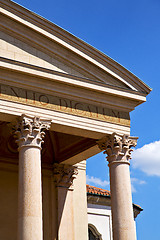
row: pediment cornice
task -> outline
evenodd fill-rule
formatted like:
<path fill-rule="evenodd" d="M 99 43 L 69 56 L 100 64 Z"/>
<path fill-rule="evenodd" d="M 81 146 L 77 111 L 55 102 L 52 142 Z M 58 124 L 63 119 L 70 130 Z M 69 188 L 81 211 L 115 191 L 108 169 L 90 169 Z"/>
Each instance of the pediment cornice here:
<path fill-rule="evenodd" d="M 124 93 L 128 91 L 131 92 L 133 91 L 135 96 L 139 95 L 143 96 L 148 94 L 152 90 L 138 78 L 126 69 L 116 62 L 88 44 L 77 38 L 63 29 L 43 18 L 11 1 L 7 0 L 1 0 L 0 3 L 2 16 L 1 19 L 1 25 L 2 29 L 13 35 L 18 36 L 19 39 L 22 39 L 29 44 L 33 45 L 49 54 L 53 54 L 68 64 L 73 66 L 81 71 L 86 76 L 86 80 L 84 82 L 92 80 L 94 86 L 97 81 L 99 87 L 99 91 L 102 90 L 104 84 L 107 89 L 107 79 L 112 78 L 113 82 L 116 86 L 112 86 L 113 89 L 117 88 L 116 85 L 116 81 L 120 83 L 122 92 L 124 87 Z M 73 82 L 75 84 L 77 80 Z"/>
<path fill-rule="evenodd" d="M 119 87 L 93 81 L 91 79 L 75 76 L 68 74 L 47 69 L 16 61 L 3 58 L 0 58 L 1 80 L 0 82 L 4 82 L 12 86 L 17 86 L 21 88 L 36 90 L 42 92 L 50 94 L 57 94 L 68 97 L 72 99 L 78 99 L 85 102 L 96 103 L 102 106 L 102 105 L 117 109 L 121 109 L 125 111 L 132 111 L 136 106 L 145 101 L 146 98 L 144 93 L 140 93 L 131 89 L 127 89 Z"/>

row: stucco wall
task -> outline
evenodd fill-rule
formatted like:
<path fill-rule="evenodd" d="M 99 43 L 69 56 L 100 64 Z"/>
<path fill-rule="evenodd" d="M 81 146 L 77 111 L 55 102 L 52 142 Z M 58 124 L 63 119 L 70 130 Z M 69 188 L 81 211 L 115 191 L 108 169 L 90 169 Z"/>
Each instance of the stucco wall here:
<path fill-rule="evenodd" d="M 102 239 L 105 240 L 112 240 L 112 234 L 111 217 L 111 208 L 110 206 L 106 206 L 94 204 L 88 204 L 88 224 L 90 224 L 94 225 L 100 234 L 102 235 Z"/>
<path fill-rule="evenodd" d="M 3 163 L 3 167 L 1 164 L 0 171 L 0 239 L 5 240 L 17 240 L 17 225 L 18 197 L 18 173 L 17 168 L 16 166 L 4 165 Z"/>

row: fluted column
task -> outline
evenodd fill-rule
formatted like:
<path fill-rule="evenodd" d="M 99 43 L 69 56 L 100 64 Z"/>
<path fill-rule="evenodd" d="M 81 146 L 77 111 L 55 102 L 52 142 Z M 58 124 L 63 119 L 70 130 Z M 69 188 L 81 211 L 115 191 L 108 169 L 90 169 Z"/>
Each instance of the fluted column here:
<path fill-rule="evenodd" d="M 58 164 L 54 164 L 54 174 L 55 184 L 57 188 L 57 192 L 58 198 L 57 196 L 58 212 L 58 240 L 63 240 L 67 239 L 71 240 L 75 240 L 74 225 L 74 217 L 73 196 L 73 189 L 74 191 L 73 185 L 73 181 L 75 178 L 78 172 L 77 167 L 71 166 L 72 165 Z"/>
<path fill-rule="evenodd" d="M 16 132 L 18 138 L 17 142 L 19 146 L 19 184 L 18 221 L 18 240 L 43 240 L 42 221 L 42 200 L 41 177 L 41 148 L 42 140 L 45 134 L 44 131 L 50 127 L 50 121 L 42 120 L 36 117 L 30 117 L 22 115 L 16 127 L 17 131 Z"/>
<path fill-rule="evenodd" d="M 131 158 L 131 151 L 132 151 L 131 147 L 136 146 L 137 139 L 136 137 L 132 137 L 125 135 L 121 136 L 115 133 L 110 136 L 107 136 L 99 141 L 98 140 L 98 144 L 101 150 L 104 150 L 107 155 L 107 159 L 109 163 L 110 173 L 110 179 L 111 201 L 112 218 L 113 238 L 115 240 L 136 240 L 136 234 L 134 220 L 132 203 L 131 186 L 129 166 L 130 165 L 129 161 Z"/>

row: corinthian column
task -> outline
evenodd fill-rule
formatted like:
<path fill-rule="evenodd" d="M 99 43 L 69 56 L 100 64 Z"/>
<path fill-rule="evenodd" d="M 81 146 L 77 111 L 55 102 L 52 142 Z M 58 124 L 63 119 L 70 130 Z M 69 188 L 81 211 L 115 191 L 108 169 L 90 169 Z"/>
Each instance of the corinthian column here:
<path fill-rule="evenodd" d="M 109 163 L 110 173 L 110 178 L 111 200 L 112 219 L 113 237 L 114 240 L 136 240 L 136 236 L 134 219 L 133 212 L 132 202 L 131 187 L 130 175 L 129 166 L 130 165 L 129 161 L 131 158 L 131 151 L 132 151 L 131 147 L 135 147 L 138 138 L 134 137 L 130 137 L 126 135 L 121 136 L 114 133 L 110 136 L 108 136 L 97 142 L 101 150 L 104 150 L 107 155 L 107 159 Z"/>
<path fill-rule="evenodd" d="M 41 178 L 41 148 L 42 140 L 45 134 L 43 130 L 49 129 L 50 125 L 49 121 L 42 120 L 36 117 L 30 117 L 22 115 L 16 127 L 17 131 L 16 132 L 18 138 L 17 142 L 19 146 L 18 151 L 19 149 L 19 192 L 18 215 L 18 240 L 43 240 L 42 227 L 42 201 Z"/>
<path fill-rule="evenodd" d="M 73 189 L 74 191 L 73 185 L 73 181 L 75 178 L 78 172 L 77 167 L 72 166 L 70 165 L 58 164 L 54 164 L 54 168 L 53 172 L 54 174 L 55 184 L 57 188 L 57 192 L 58 198 L 57 196 L 58 204 L 58 240 L 75 240 L 74 223 L 74 217 L 73 196 Z"/>

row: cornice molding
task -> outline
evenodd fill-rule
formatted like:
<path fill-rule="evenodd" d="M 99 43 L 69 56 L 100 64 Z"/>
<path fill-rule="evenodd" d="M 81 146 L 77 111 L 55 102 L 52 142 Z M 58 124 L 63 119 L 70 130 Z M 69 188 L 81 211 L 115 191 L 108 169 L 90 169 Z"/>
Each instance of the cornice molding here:
<path fill-rule="evenodd" d="M 86 160 L 82 160 L 84 161 L 81 161 L 74 165 L 74 166 L 78 168 L 78 170 L 82 170 L 86 171 Z"/>
<path fill-rule="evenodd" d="M 54 82 L 54 89 L 52 89 L 52 92 L 56 90 L 57 93 L 62 88 L 62 84 L 66 84 L 66 89 L 70 88 L 69 94 L 71 97 L 74 92 L 76 87 L 76 98 L 79 96 L 84 98 L 86 90 L 86 99 L 89 100 L 90 96 L 92 97 L 94 102 L 98 102 L 97 95 L 93 95 L 93 90 L 96 94 L 100 94 L 102 99 L 104 95 L 104 105 L 109 104 L 113 108 L 120 108 L 123 106 L 128 111 L 132 111 L 135 107 L 141 103 L 145 102 L 146 100 L 145 94 L 131 90 L 124 89 L 117 87 L 105 84 L 97 83 L 91 80 L 70 75 L 67 74 L 41 68 L 42 67 L 37 67 L 27 64 L 15 62 L 8 59 L 0 58 L 0 67 L 2 70 L 1 78 L 7 81 L 6 76 L 8 79 L 8 81 L 15 81 L 16 85 L 17 83 L 29 86 L 33 85 L 35 81 L 33 80 L 22 81 L 18 77 L 14 78 L 14 75 L 19 74 L 23 75 L 23 79 L 24 78 L 29 76 L 33 78 L 40 78 L 38 88 L 36 85 L 36 89 L 41 88 L 46 89 L 49 83 L 51 86 Z M 114 97 L 119 98 L 119 101 L 108 101 L 110 97 Z M 49 80 L 48 84 L 43 85 L 43 81 Z M 83 94 L 78 94 L 78 91 L 83 91 Z M 63 86 L 63 95 L 65 90 Z M 12 71 L 11 75 L 8 70 Z M 51 92 L 52 86 L 49 87 Z M 103 104 L 102 100 L 99 104 Z M 55 88 L 55 84 L 58 86 Z M 125 105 L 127 99 L 127 103 L 125 107 Z M 113 102 L 114 102 L 115 106 L 113 106 Z M 68 90 L 65 91 L 68 93 Z M 73 90 L 72 92 L 71 87 Z"/>
<path fill-rule="evenodd" d="M 150 88 L 139 79 L 119 64 L 91 46 L 72 35 L 54 24 L 18 5 L 11 1 L 7 0 L 5 1 L 1 1 L 0 4 L 2 6 L 1 10 L 2 14 L 17 22 L 18 22 L 42 35 L 66 49 L 67 49 L 83 59 L 88 62 L 117 79 L 125 84 L 132 89 L 137 91 L 144 92 L 146 96 L 151 90 Z M 24 39 L 27 36 L 23 35 Z M 13 29 L 9 29 L 12 31 L 13 33 Z M 72 42 L 72 45 L 69 43 Z M 10 26 L 4 26 L 9 27 Z"/>

